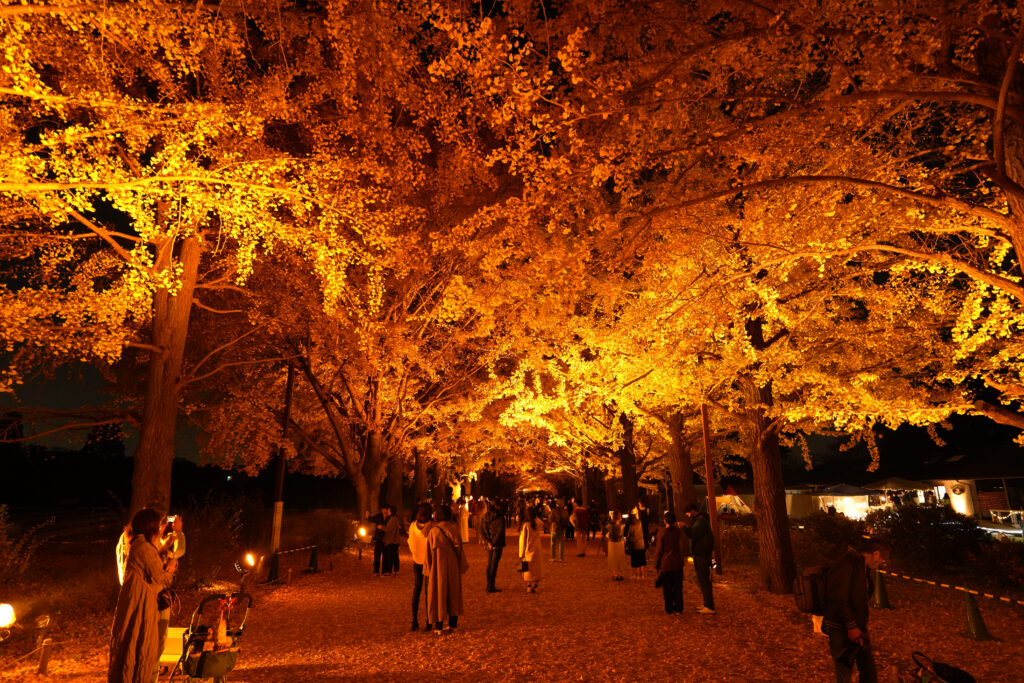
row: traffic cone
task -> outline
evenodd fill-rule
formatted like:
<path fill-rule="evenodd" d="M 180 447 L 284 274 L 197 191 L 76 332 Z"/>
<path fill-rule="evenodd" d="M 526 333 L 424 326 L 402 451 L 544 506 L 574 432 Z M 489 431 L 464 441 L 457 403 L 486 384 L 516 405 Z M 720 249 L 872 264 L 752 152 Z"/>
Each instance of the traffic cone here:
<path fill-rule="evenodd" d="M 965 592 L 965 598 L 967 613 L 967 637 L 976 640 L 982 641 L 995 639 L 988 631 L 984 623 L 974 596 L 970 592 Z"/>
<path fill-rule="evenodd" d="M 318 562 L 318 546 L 313 546 L 311 552 L 310 560 L 309 565 L 305 571 L 308 573 L 316 573 L 319 571 Z"/>
<path fill-rule="evenodd" d="M 873 609 L 892 609 L 891 605 L 888 598 L 883 576 L 879 570 L 874 569 L 874 588 L 870 605 Z"/>

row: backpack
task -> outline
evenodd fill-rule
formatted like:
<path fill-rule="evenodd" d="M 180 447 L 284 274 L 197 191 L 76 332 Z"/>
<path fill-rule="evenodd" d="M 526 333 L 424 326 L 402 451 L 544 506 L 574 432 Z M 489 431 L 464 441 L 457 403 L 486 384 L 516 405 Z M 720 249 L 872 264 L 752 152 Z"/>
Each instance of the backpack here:
<path fill-rule="evenodd" d="M 918 667 L 916 673 L 921 681 L 929 681 L 933 683 L 975 683 L 975 679 L 967 672 L 954 666 L 940 662 L 935 662 L 920 652 L 914 652 L 912 657 Z"/>
<path fill-rule="evenodd" d="M 794 598 L 797 608 L 802 612 L 820 616 L 824 616 L 827 599 L 827 584 L 828 566 L 815 566 L 805 569 L 794 581 L 793 588 Z"/>

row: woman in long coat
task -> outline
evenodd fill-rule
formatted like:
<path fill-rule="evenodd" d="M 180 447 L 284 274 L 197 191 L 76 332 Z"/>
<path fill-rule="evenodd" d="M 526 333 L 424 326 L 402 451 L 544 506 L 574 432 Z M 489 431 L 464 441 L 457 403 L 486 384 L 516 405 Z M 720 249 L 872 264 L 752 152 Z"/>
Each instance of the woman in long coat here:
<path fill-rule="evenodd" d="M 452 521 L 452 512 L 450 507 L 443 505 L 436 509 L 434 518 L 435 524 L 431 526 L 427 536 L 426 562 L 424 566 L 427 578 L 427 598 L 428 628 L 431 624 L 439 632 L 453 632 L 458 623 L 458 618 L 463 612 L 462 582 L 461 577 L 467 566 L 458 527 Z"/>
<path fill-rule="evenodd" d="M 525 520 L 520 527 L 519 548 L 519 556 L 520 560 L 527 563 L 527 571 L 522 573 L 527 586 L 527 592 L 535 593 L 538 587 L 538 583 L 541 579 L 543 563 L 541 538 L 543 525 L 536 507 L 530 507 L 527 511 Z"/>
<path fill-rule="evenodd" d="M 135 514 L 131 524 L 133 535 L 124 575 L 124 582 L 119 593 L 111 635 L 108 683 L 149 683 L 154 677 L 158 662 L 159 618 L 158 593 L 171 584 L 178 561 L 170 559 L 165 567 L 158 550 L 161 528 L 161 516 L 155 510 L 143 509 Z"/>

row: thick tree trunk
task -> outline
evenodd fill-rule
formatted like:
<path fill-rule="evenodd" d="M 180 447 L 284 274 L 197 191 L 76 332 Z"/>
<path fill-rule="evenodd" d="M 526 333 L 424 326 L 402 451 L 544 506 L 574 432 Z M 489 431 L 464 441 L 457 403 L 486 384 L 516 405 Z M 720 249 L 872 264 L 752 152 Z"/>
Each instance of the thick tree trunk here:
<path fill-rule="evenodd" d="M 367 513 L 374 515 L 378 513 L 380 509 L 381 488 L 384 481 L 388 463 L 385 455 L 381 450 L 381 439 L 378 434 L 371 432 L 366 436 L 365 453 L 359 467 L 348 473 L 356 489 L 358 507 L 363 515 Z"/>
<path fill-rule="evenodd" d="M 435 474 L 432 499 L 435 506 L 441 505 L 447 499 L 447 490 L 448 468 L 445 463 L 439 461 L 435 463 L 434 474 Z"/>
<path fill-rule="evenodd" d="M 416 505 L 425 500 L 426 496 L 426 492 L 429 487 L 429 476 L 427 459 L 419 449 L 415 449 L 414 454 L 414 475 L 413 498 Z"/>
<path fill-rule="evenodd" d="M 631 419 L 624 412 L 619 418 L 624 430 L 623 445 L 617 453 L 620 466 L 623 488 L 623 498 L 621 502 L 624 510 L 628 512 L 636 505 L 639 498 L 634 447 L 634 427 Z"/>
<path fill-rule="evenodd" d="M 404 521 L 403 489 L 402 484 L 404 472 L 404 463 L 402 458 L 395 454 L 389 461 L 387 467 L 387 500 L 388 504 L 394 507 L 394 512 L 400 519 Z"/>
<path fill-rule="evenodd" d="M 181 266 L 181 287 L 173 297 L 165 288 L 156 292 L 153 301 L 152 344 L 163 351 L 151 353 L 147 374 L 145 401 L 139 444 L 134 455 L 131 502 L 130 506 L 132 514 L 145 506 L 167 513 L 170 506 L 171 480 L 177 412 L 179 407 L 179 380 L 186 343 L 194 288 L 197 281 L 201 250 L 198 238 L 189 236 L 183 240 L 178 258 Z M 169 253 L 162 268 L 169 269 L 174 263 Z"/>
<path fill-rule="evenodd" d="M 605 475 L 604 480 L 604 484 L 606 499 L 606 509 L 601 511 L 604 514 L 611 510 L 620 510 L 620 503 L 619 496 L 616 489 L 616 479 Z"/>
<path fill-rule="evenodd" d="M 376 495 L 371 496 L 369 487 L 365 479 L 360 476 L 352 477 L 352 482 L 356 490 L 357 506 L 359 513 L 361 519 L 365 519 L 370 515 L 376 514 L 378 510 L 375 503 L 371 509 L 370 503 L 371 499 L 375 502 L 377 497 Z"/>
<path fill-rule="evenodd" d="M 760 575 L 762 588 L 774 593 L 791 593 L 795 572 L 795 568 L 785 496 L 778 439 L 774 431 L 770 431 L 770 423 L 762 408 L 756 407 L 772 405 L 771 384 L 758 388 L 750 378 L 743 378 L 743 386 L 749 408 L 747 417 L 748 457 L 752 465 L 755 500 L 754 512 L 756 520 L 759 550 Z"/>
<path fill-rule="evenodd" d="M 683 437 L 684 418 L 681 413 L 675 412 L 669 416 L 669 426 L 671 441 L 668 461 L 672 487 L 674 508 L 678 519 L 683 519 L 684 510 L 687 506 L 696 502 L 696 495 L 694 487 L 694 474 L 689 446 Z"/>

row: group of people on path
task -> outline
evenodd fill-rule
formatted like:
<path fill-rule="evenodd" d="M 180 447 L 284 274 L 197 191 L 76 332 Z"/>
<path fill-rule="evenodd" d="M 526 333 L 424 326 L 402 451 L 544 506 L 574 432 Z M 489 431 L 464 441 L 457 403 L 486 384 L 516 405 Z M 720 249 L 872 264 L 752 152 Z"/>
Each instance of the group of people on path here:
<path fill-rule="evenodd" d="M 692 557 L 704 604 L 696 610 L 703 614 L 716 614 L 710 574 L 714 539 L 707 516 L 694 504 L 686 509 L 686 524 L 680 526 L 673 511 L 665 513 L 663 526 L 652 536 L 646 507 L 640 503 L 627 516 L 613 510 L 601 525 L 602 541 L 613 580 L 623 580 L 627 553 L 636 579 L 645 579 L 645 569 L 651 554 L 668 615 L 682 612 L 683 569 L 688 557 Z M 460 511 L 469 509 L 463 500 L 433 508 L 427 503 L 420 503 L 408 531 L 408 544 L 413 560 L 412 631 L 420 630 L 421 603 L 426 607 L 425 630 L 454 634 L 463 611 L 462 577 L 468 568 L 465 547 L 470 535 L 459 521 Z M 564 562 L 564 543 L 567 528 L 573 529 L 579 557 L 585 557 L 591 521 L 589 509 L 574 505 L 571 513 L 561 501 L 522 501 L 515 516 L 518 521 L 518 568 L 528 593 L 536 593 L 544 576 L 544 562 Z M 482 504 L 482 513 L 471 515 L 479 541 L 487 546 L 486 593 L 501 592 L 496 583 L 498 570 L 507 542 L 507 502 L 493 499 Z M 375 553 L 374 572 L 397 573 L 397 560 L 389 561 L 391 541 L 400 528 L 389 507 L 378 518 L 384 563 L 378 566 Z M 545 553 L 544 532 L 550 533 L 549 553 Z"/>

